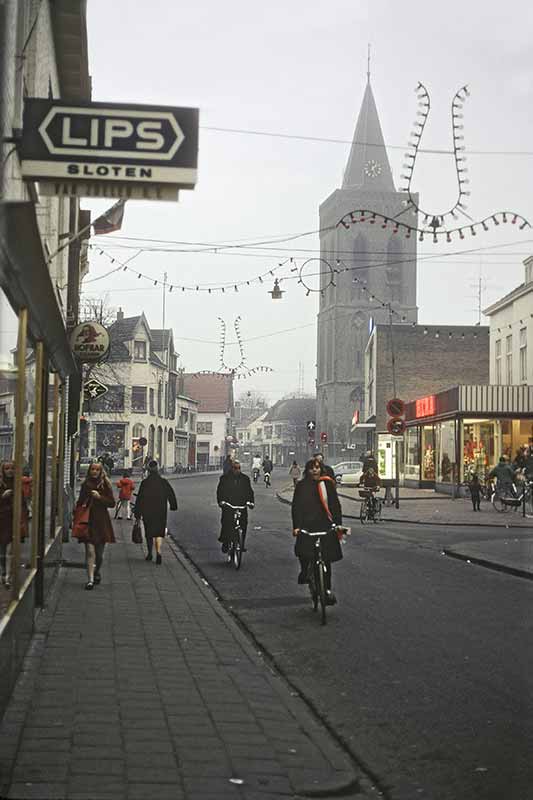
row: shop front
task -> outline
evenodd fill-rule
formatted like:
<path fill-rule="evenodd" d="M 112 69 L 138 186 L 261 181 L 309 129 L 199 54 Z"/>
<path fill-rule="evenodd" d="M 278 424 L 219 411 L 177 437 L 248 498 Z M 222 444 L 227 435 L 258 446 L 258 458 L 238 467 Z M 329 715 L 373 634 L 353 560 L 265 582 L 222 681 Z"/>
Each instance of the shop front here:
<path fill-rule="evenodd" d="M 533 444 L 533 387 L 523 386 L 458 386 L 443 392 L 418 399 L 406 405 L 405 461 L 403 471 L 405 485 L 409 487 L 432 488 L 440 492 L 459 495 L 461 485 L 476 473 L 483 482 L 503 454 L 512 462 L 520 446 Z"/>

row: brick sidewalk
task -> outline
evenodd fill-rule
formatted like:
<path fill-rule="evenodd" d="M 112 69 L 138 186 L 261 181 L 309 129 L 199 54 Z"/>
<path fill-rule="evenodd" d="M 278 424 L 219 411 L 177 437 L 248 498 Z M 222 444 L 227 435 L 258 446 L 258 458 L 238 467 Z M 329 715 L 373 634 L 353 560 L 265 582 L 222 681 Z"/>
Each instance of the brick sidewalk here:
<path fill-rule="evenodd" d="M 283 680 L 271 670 L 200 578 L 167 539 L 162 567 L 144 561 L 142 547 L 130 543 L 130 525 L 116 522 L 118 543 L 107 547 L 102 584 L 91 592 L 84 591 L 85 571 L 75 566 L 82 561 L 82 547 L 71 543 L 64 548 L 72 567 L 63 568 L 53 602 L 39 617 L 36 635 L 0 729 L 0 795 L 15 798 L 97 800 L 205 800 L 232 797 L 246 800 L 334 794 L 343 788 L 356 791 L 359 783 L 351 761 Z"/>

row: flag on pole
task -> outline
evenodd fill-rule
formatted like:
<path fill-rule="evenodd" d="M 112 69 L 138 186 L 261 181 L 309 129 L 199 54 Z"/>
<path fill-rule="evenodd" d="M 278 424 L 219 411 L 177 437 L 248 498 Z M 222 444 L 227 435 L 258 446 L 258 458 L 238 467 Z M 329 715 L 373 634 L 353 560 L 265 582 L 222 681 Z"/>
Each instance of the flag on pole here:
<path fill-rule="evenodd" d="M 110 233 L 121 229 L 124 215 L 125 199 L 120 199 L 120 200 L 99 217 L 92 223 L 95 235 L 101 235 Z"/>

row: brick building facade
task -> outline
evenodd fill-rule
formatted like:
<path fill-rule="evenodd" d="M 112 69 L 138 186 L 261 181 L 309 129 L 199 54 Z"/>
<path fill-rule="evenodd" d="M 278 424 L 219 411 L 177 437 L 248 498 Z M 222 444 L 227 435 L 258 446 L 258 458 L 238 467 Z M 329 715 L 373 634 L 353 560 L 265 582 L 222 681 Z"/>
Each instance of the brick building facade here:
<path fill-rule="evenodd" d="M 485 326 L 388 325 L 377 324 L 371 333 L 365 352 L 365 423 L 375 423 L 377 433 L 386 431 L 387 419 L 386 402 L 395 395 L 407 402 L 426 395 L 433 394 L 458 384 L 487 384 L 489 380 L 489 329 Z M 395 370 L 396 386 L 393 385 L 391 337 L 394 343 Z"/>

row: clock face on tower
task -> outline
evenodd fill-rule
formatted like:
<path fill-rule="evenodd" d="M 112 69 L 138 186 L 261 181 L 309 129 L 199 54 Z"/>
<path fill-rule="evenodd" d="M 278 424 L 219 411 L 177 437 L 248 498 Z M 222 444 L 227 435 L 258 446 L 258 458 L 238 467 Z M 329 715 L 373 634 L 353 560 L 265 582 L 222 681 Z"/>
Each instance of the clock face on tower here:
<path fill-rule="evenodd" d="M 377 160 L 372 159 L 367 162 L 364 167 L 365 174 L 370 177 L 374 178 L 380 175 L 382 170 L 381 164 Z"/>

